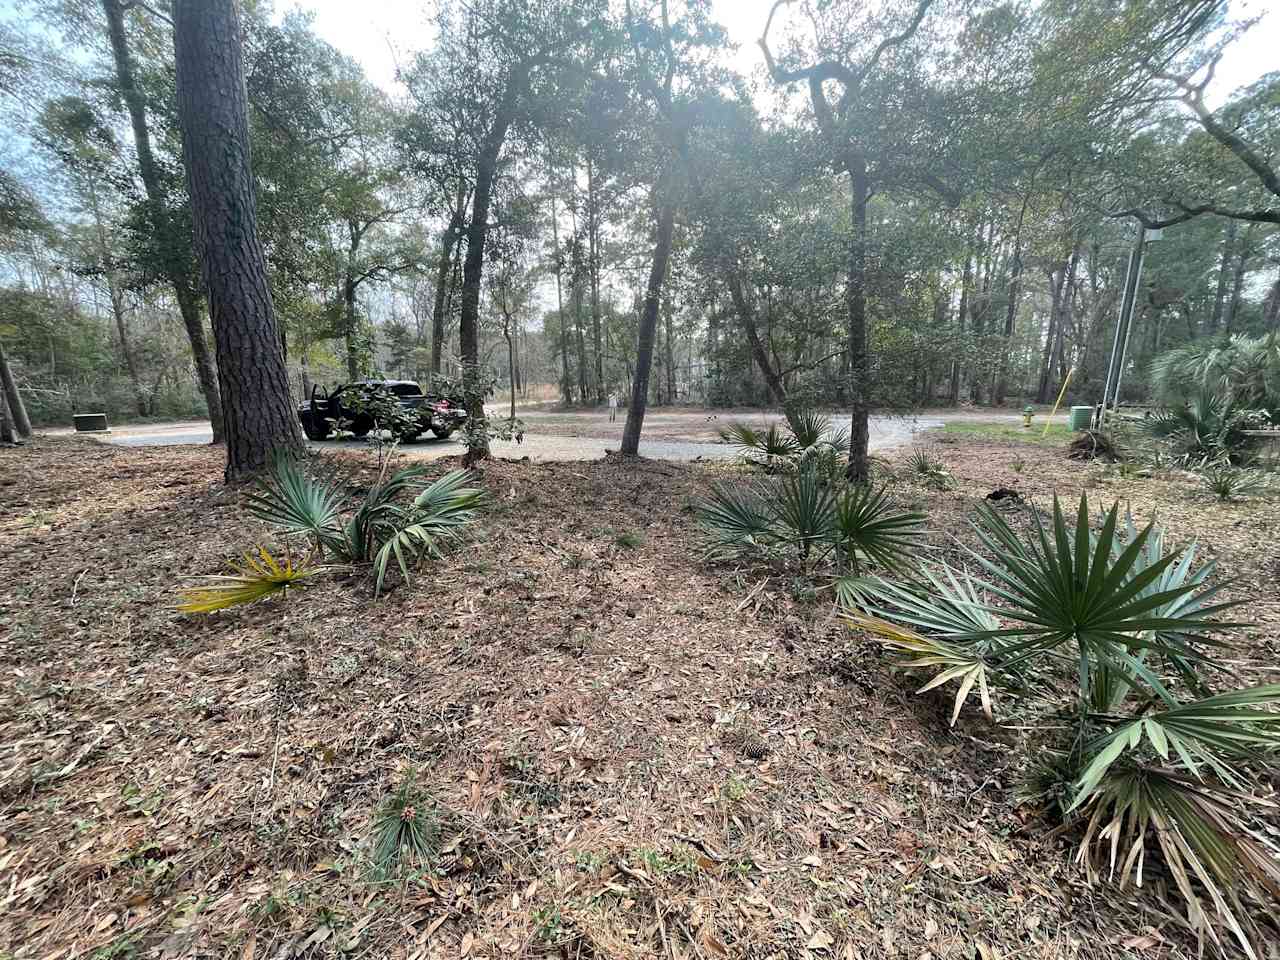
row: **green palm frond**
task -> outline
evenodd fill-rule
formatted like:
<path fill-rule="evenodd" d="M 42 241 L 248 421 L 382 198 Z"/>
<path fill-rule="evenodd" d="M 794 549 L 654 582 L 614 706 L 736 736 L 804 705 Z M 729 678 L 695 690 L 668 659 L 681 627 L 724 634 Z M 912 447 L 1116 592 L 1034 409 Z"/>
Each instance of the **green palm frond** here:
<path fill-rule="evenodd" d="M 1087 807 L 1088 824 L 1076 857 L 1096 879 L 1103 864 L 1113 877 L 1118 870 L 1123 886 L 1132 876 L 1137 886 L 1142 886 L 1148 841 L 1153 835 L 1161 857 L 1187 907 L 1189 925 L 1201 935 L 1220 945 L 1214 917 L 1228 928 L 1247 956 L 1257 960 L 1259 935 L 1255 918 L 1266 914 L 1265 902 L 1280 895 L 1280 860 L 1275 849 L 1250 830 L 1245 810 L 1262 802 L 1236 792 L 1201 783 L 1183 772 L 1151 766 L 1127 765 L 1112 768 L 1100 782 Z M 1252 908 L 1241 900 L 1242 893 L 1258 902 Z"/>
<path fill-rule="evenodd" d="M 1102 526 L 1095 534 L 1090 528 L 1087 498 L 1082 495 L 1073 526 L 1069 524 L 1056 497 L 1049 530 L 1035 513 L 1035 538 L 1024 544 L 1000 514 L 985 503 L 979 508 L 974 528 L 994 559 L 969 551 L 990 576 L 990 591 L 1002 601 L 1001 615 L 1020 624 L 999 633 L 1014 639 L 1005 650 L 1026 657 L 1072 645 L 1076 648 L 1082 688 L 1089 689 L 1091 671 L 1099 664 L 1120 674 L 1131 686 L 1141 681 L 1168 703 L 1173 701 L 1161 679 L 1135 654 L 1148 650 L 1201 662 L 1209 658 L 1188 644 L 1175 649 L 1159 636 L 1173 632 L 1202 644 L 1221 644 L 1208 634 L 1233 625 L 1209 619 L 1226 605 L 1179 609 L 1177 601 L 1198 588 L 1187 581 L 1162 592 L 1149 590 L 1180 557 L 1172 552 L 1150 562 L 1141 560 L 1154 526 L 1149 524 L 1121 545 L 1117 544 L 1118 504 L 1105 514 Z"/>
<path fill-rule="evenodd" d="M 831 423 L 829 417 L 817 411 L 798 409 L 788 409 L 786 416 L 787 423 L 797 445 L 803 449 L 811 448 L 825 441 L 830 431 Z"/>
<path fill-rule="evenodd" d="M 381 592 L 390 561 L 394 559 L 406 582 L 410 581 L 410 568 L 424 556 L 441 557 L 444 546 L 457 540 L 465 528 L 476 522 L 478 506 L 484 501 L 485 490 L 465 486 L 474 476 L 467 470 L 455 470 L 439 478 L 420 492 L 408 509 L 386 508 L 376 518 L 385 523 L 374 541 L 379 544 L 373 558 L 375 578 L 375 596 Z"/>
<path fill-rule="evenodd" d="M 829 487 L 813 472 L 803 471 L 783 479 L 771 501 L 775 522 L 787 531 L 787 539 L 800 548 L 806 557 L 818 543 L 828 539 L 836 507 L 836 500 Z"/>
<path fill-rule="evenodd" d="M 902 511 L 895 508 L 885 487 L 875 489 L 868 485 L 853 485 L 844 490 L 837 500 L 830 535 L 834 547 L 850 564 L 856 574 L 861 572 L 863 560 L 891 571 L 900 569 L 903 563 L 918 550 L 923 541 L 925 516 L 919 512 Z"/>
<path fill-rule="evenodd" d="M 189 587 L 180 591 L 184 601 L 176 607 L 183 613 L 207 613 L 253 602 L 283 592 L 296 583 L 319 572 L 324 568 L 304 562 L 295 565 L 287 554 L 283 564 L 264 547 L 259 547 L 257 556 L 246 554 L 242 561 L 228 563 L 235 574 L 206 577 L 203 585 Z"/>
<path fill-rule="evenodd" d="M 749 450 L 754 451 L 760 449 L 760 434 L 755 428 L 744 422 L 738 421 L 733 421 L 719 431 L 721 439 L 727 443 Z"/>
<path fill-rule="evenodd" d="M 973 647 L 963 647 L 922 635 L 910 629 L 880 618 L 847 611 L 843 616 L 848 624 L 872 635 L 885 646 L 901 654 L 899 665 L 909 670 L 941 668 L 917 693 L 922 694 L 952 681 L 958 681 L 959 685 L 954 701 L 950 723 L 953 727 L 965 703 L 976 686 L 985 716 L 992 718 L 992 705 L 988 681 L 987 663 L 982 653 Z"/>
<path fill-rule="evenodd" d="M 422 868 L 435 854 L 440 840 L 440 817 L 438 809 L 429 796 L 409 779 L 385 798 L 376 811 L 373 820 L 372 855 L 375 878 L 386 879 L 395 875 L 401 867 Z"/>
<path fill-rule="evenodd" d="M 277 457 L 265 477 L 259 481 L 257 491 L 246 496 L 250 514 L 289 533 L 310 536 L 316 545 L 331 546 L 340 529 L 341 486 L 334 478 L 320 479 L 309 476 L 295 460 L 287 457 Z"/>
<path fill-rule="evenodd" d="M 694 510 L 700 524 L 715 540 L 714 555 L 728 555 L 762 545 L 772 539 L 773 514 L 759 488 L 753 485 L 737 485 L 722 483 L 713 485 L 707 498 L 695 504 Z"/>
<path fill-rule="evenodd" d="M 903 585 L 877 577 L 871 592 L 880 605 L 869 609 L 871 613 L 959 644 L 980 644 L 986 652 L 998 643 L 992 635 L 1000 630 L 1001 622 L 992 612 L 985 598 L 986 586 L 966 572 L 957 572 L 946 563 L 922 564 L 918 568 L 922 579 Z"/>
<path fill-rule="evenodd" d="M 770 424 L 767 428 L 760 430 L 740 422 L 733 422 L 720 432 L 722 439 L 737 446 L 743 456 L 758 455 L 764 457 L 766 464 L 771 464 L 775 461 L 789 459 L 800 453 L 800 447 L 793 438 L 775 423 Z"/>
<path fill-rule="evenodd" d="M 1081 775 L 1072 809 L 1086 802 L 1115 763 L 1146 745 L 1164 764 L 1175 758 L 1186 772 L 1203 782 L 1206 769 L 1229 787 L 1242 788 L 1245 781 L 1231 761 L 1236 760 L 1264 761 L 1268 753 L 1280 750 L 1280 713 L 1265 708 L 1280 705 L 1280 684 L 1269 684 L 1209 697 L 1146 714 L 1123 725 L 1092 744 L 1088 752 L 1093 755 Z"/>

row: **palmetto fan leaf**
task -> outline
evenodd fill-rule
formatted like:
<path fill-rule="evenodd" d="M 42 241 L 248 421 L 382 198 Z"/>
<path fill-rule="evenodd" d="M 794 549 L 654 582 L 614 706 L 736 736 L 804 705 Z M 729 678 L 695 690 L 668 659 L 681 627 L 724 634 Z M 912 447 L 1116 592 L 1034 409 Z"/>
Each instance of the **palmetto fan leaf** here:
<path fill-rule="evenodd" d="M 320 479 L 308 475 L 297 462 L 287 457 L 277 457 L 266 476 L 259 481 L 257 491 L 246 496 L 250 514 L 289 533 L 309 536 L 318 545 L 334 547 L 341 534 L 340 515 L 342 496 L 340 484 L 334 478 Z"/>
<path fill-rule="evenodd" d="M 429 485 L 418 494 L 408 509 L 391 508 L 385 517 L 387 529 L 374 558 L 375 594 L 381 591 L 390 561 L 394 559 L 405 581 L 410 579 L 410 566 L 424 556 L 440 556 L 443 545 L 457 539 L 466 527 L 475 522 L 477 509 L 484 499 L 484 490 L 465 486 L 474 476 L 468 471 L 458 470 L 444 475 Z"/>
<path fill-rule="evenodd" d="M 959 644 L 979 644 L 988 650 L 999 642 L 991 635 L 1001 629 L 1001 623 L 986 604 L 980 583 L 965 572 L 957 572 L 945 563 L 919 565 L 920 581 L 902 584 L 876 577 L 871 591 L 879 605 L 871 608 L 869 612 Z"/>
<path fill-rule="evenodd" d="M 821 541 L 828 539 L 836 507 L 836 500 L 829 487 L 813 472 L 803 471 L 783 480 L 770 503 L 776 523 L 786 528 L 790 540 L 806 555 Z"/>
<path fill-rule="evenodd" d="M 856 573 L 860 572 L 864 560 L 888 570 L 896 570 L 919 548 L 924 531 L 925 515 L 915 512 L 895 510 L 886 488 L 874 489 L 868 485 L 853 485 L 837 499 L 830 534 L 832 544 L 850 563 Z"/>
<path fill-rule="evenodd" d="M 991 575 L 990 591 L 1004 602 L 1000 614 L 1020 624 L 999 632 L 1013 639 L 1006 651 L 1027 656 L 1073 644 L 1077 649 L 1082 687 L 1088 690 L 1091 671 L 1097 664 L 1116 671 L 1131 684 L 1141 681 L 1169 703 L 1173 701 L 1161 680 L 1135 653 L 1147 650 L 1203 662 L 1206 656 L 1184 644 L 1176 650 L 1158 637 L 1172 631 L 1201 643 L 1218 643 L 1208 637 L 1208 632 L 1228 625 L 1207 618 L 1222 606 L 1189 610 L 1179 609 L 1176 601 L 1197 588 L 1186 582 L 1156 593 L 1149 590 L 1179 558 L 1171 553 L 1149 563 L 1142 560 L 1153 526 L 1147 526 L 1122 544 L 1117 544 L 1118 506 L 1110 508 L 1097 535 L 1090 530 L 1087 498 L 1082 495 L 1073 529 L 1068 523 L 1055 497 L 1051 528 L 1047 530 L 1039 515 L 1035 514 L 1036 538 L 1025 545 L 1000 514 L 985 504 L 979 509 L 975 528 L 995 560 L 970 551 L 975 560 Z"/>
<path fill-rule="evenodd" d="M 1111 767 L 1126 755 L 1146 746 L 1167 764 L 1173 758 L 1191 775 L 1203 781 L 1205 767 L 1224 783 L 1236 788 L 1244 786 L 1244 778 L 1232 764 L 1233 760 L 1249 759 L 1262 762 L 1268 751 L 1280 750 L 1280 714 L 1265 708 L 1280 705 L 1280 684 L 1269 684 L 1204 698 L 1194 702 L 1148 713 L 1127 723 L 1098 740 L 1088 751 L 1093 756 L 1081 775 L 1072 809 L 1083 804 L 1096 789 Z"/>
<path fill-rule="evenodd" d="M 738 485 L 720 483 L 712 485 L 709 497 L 695 505 L 695 513 L 701 525 L 716 540 L 712 553 L 720 555 L 734 552 L 738 549 L 761 545 L 769 540 L 773 522 L 773 513 L 759 489 L 753 485 Z"/>
<path fill-rule="evenodd" d="M 755 454 L 762 455 L 768 461 L 793 457 L 799 452 L 800 448 L 796 441 L 775 423 L 762 430 L 758 430 L 744 423 L 736 422 L 728 425 L 721 433 L 723 439 L 739 447 L 743 455 Z"/>
<path fill-rule="evenodd" d="M 986 661 L 981 651 L 972 646 L 958 646 L 936 638 L 924 636 L 910 629 L 873 616 L 847 611 L 844 616 L 849 624 L 874 636 L 884 645 L 901 654 L 899 665 L 908 669 L 937 669 L 935 675 L 916 693 L 925 693 L 953 680 L 959 682 L 950 722 L 953 727 L 965 703 L 976 685 L 984 713 L 992 718 L 992 706 L 989 689 Z"/>
<path fill-rule="evenodd" d="M 235 574 L 206 577 L 203 585 L 183 589 L 180 594 L 184 599 L 176 609 L 186 613 L 207 613 L 253 602 L 286 591 L 288 587 L 323 570 L 304 561 L 296 565 L 286 554 L 283 564 L 264 547 L 259 547 L 257 556 L 246 554 L 242 561 L 228 563 Z"/>
<path fill-rule="evenodd" d="M 807 449 L 815 446 L 824 441 L 830 430 L 830 417 L 815 410 L 790 410 L 786 415 L 788 425 L 796 443 L 800 448 Z"/>
<path fill-rule="evenodd" d="M 1187 907 L 1189 924 L 1202 935 L 1220 944 L 1212 918 L 1215 914 L 1229 929 L 1248 957 L 1258 959 L 1256 915 L 1264 914 L 1266 900 L 1280 896 L 1280 863 L 1275 849 L 1249 830 L 1244 808 L 1262 802 L 1236 792 L 1201 783 L 1184 773 L 1166 768 L 1128 764 L 1108 770 L 1087 804 L 1088 824 L 1076 857 L 1097 877 L 1101 860 L 1113 876 L 1119 869 L 1122 885 L 1133 877 L 1137 886 L 1142 885 L 1148 841 L 1153 834 L 1163 861 Z M 1240 901 L 1242 892 L 1259 902 L 1251 909 Z M 1206 909 L 1203 896 L 1207 895 L 1211 907 Z"/>

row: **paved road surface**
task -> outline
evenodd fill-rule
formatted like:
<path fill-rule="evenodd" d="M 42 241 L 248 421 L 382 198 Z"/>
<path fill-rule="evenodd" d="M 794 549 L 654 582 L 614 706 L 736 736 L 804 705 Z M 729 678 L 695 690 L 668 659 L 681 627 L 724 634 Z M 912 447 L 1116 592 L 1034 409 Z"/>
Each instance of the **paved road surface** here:
<path fill-rule="evenodd" d="M 536 461 L 592 460 L 602 458 L 608 450 L 618 450 L 623 420 L 611 424 L 603 414 L 550 414 L 538 412 L 520 413 L 527 430 L 523 444 L 497 441 L 492 445 L 495 456 L 511 458 L 528 457 Z M 734 446 L 710 441 L 719 422 L 735 418 L 733 414 L 717 416 L 696 412 L 664 412 L 646 420 L 646 433 L 652 426 L 653 439 L 641 439 L 640 454 L 646 457 L 686 462 L 701 459 L 732 459 L 737 455 Z M 122 426 L 101 437 L 104 441 L 125 446 L 155 446 L 210 443 L 211 431 L 207 421 Z M 872 417 L 870 447 L 874 452 L 909 443 L 916 431 L 941 425 L 942 420 Z M 445 441 L 428 438 L 401 445 L 401 452 L 411 458 L 428 459 L 458 455 L 464 450 L 456 439 Z M 314 449 L 364 449 L 369 445 L 366 440 L 346 439 L 308 443 Z M 682 439 L 680 435 L 691 435 L 699 439 Z M 761 417 L 746 417 L 755 422 Z"/>

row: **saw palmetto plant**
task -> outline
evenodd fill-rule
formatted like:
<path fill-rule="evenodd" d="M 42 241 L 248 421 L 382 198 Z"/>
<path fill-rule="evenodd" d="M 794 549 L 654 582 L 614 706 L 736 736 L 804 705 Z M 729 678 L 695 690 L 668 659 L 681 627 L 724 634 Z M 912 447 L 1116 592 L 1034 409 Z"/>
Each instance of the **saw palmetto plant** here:
<path fill-rule="evenodd" d="M 784 423 L 771 423 L 767 427 L 757 428 L 742 422 L 733 422 L 720 431 L 722 439 L 738 448 L 741 456 L 750 463 L 764 467 L 772 472 L 783 470 L 807 470 L 833 476 L 840 473 L 840 458 L 847 458 L 849 445 L 848 431 L 833 426 L 829 417 L 817 411 L 794 407 L 787 410 Z"/>
<path fill-rule="evenodd" d="M 1080 826 L 1079 859 L 1095 878 L 1104 874 L 1138 886 L 1155 871 L 1170 879 L 1186 908 L 1186 920 L 1202 938 L 1220 944 L 1225 930 L 1250 957 L 1258 957 L 1261 924 L 1280 896 L 1280 850 L 1254 826 L 1253 813 L 1268 802 L 1250 791 L 1258 776 L 1280 753 L 1280 683 L 1215 693 L 1214 682 L 1228 673 L 1221 657 L 1225 634 L 1241 625 L 1221 619 L 1232 604 L 1219 601 L 1210 563 L 1196 566 L 1196 548 L 1170 549 L 1154 524 L 1140 529 L 1115 506 L 1094 518 L 1084 496 L 1072 513 L 1056 501 L 1049 519 L 1032 512 L 1024 532 L 989 507 L 980 508 L 973 523 L 983 549 L 967 551 L 981 578 L 942 564 L 923 564 L 905 585 L 874 580 L 866 609 L 847 613 L 849 624 L 879 639 L 904 668 L 928 674 L 921 693 L 954 683 L 953 724 L 976 692 L 986 713 L 993 712 L 992 688 L 1002 695 L 1036 698 L 1020 711 L 1040 709 L 1063 732 L 1038 744 L 1034 795 Z"/>
<path fill-rule="evenodd" d="M 473 479 L 470 471 L 455 470 L 426 485 L 422 480 L 426 471 L 420 464 L 388 474 L 386 464 L 362 500 L 344 521 L 341 509 L 343 483 L 335 477 L 318 477 L 307 474 L 295 461 L 280 458 L 249 500 L 251 514 L 290 533 L 307 536 L 318 554 L 327 554 L 348 565 L 371 565 L 375 576 L 375 592 L 380 592 L 392 560 L 406 580 L 410 580 L 410 568 L 425 556 L 438 557 L 445 547 L 457 541 L 467 527 L 477 522 L 485 491 L 466 485 Z"/>
<path fill-rule="evenodd" d="M 423 466 L 413 466 L 388 475 L 386 464 L 356 507 L 344 516 L 345 483 L 335 476 L 313 476 L 291 459 L 281 458 L 274 463 L 269 474 L 247 498 L 250 514 L 279 528 L 283 533 L 306 538 L 309 545 L 308 559 L 295 566 L 290 560 L 280 563 L 263 548 L 258 558 L 246 557 L 233 576 L 210 578 L 211 582 L 185 591 L 186 600 L 179 609 L 189 612 L 206 612 L 250 602 L 286 589 L 292 582 L 325 569 L 324 560 L 348 567 L 368 567 L 374 574 L 376 595 L 382 591 L 389 568 L 395 567 L 408 582 L 413 568 L 426 557 L 438 557 L 478 521 L 485 495 L 482 489 L 469 486 L 473 474 L 458 469 L 426 484 Z"/>
<path fill-rule="evenodd" d="M 834 589 L 845 605 L 856 604 L 867 576 L 874 571 L 890 572 L 901 569 L 922 543 L 925 516 L 898 508 L 885 490 L 863 485 L 833 486 L 817 471 L 807 469 L 772 480 L 749 483 L 721 483 L 713 486 L 708 496 L 695 505 L 695 515 L 710 540 L 708 559 L 795 564 L 806 572 L 829 571 Z"/>
<path fill-rule="evenodd" d="M 291 557 L 286 554 L 282 562 L 265 547 L 259 547 L 257 556 L 248 553 L 240 562 L 229 563 L 232 574 L 205 577 L 199 584 L 183 589 L 181 593 L 182 601 L 176 609 L 186 613 L 206 613 L 255 602 L 267 597 L 285 593 L 289 587 L 308 577 L 320 572 L 323 568 L 304 560 L 295 565 Z"/>

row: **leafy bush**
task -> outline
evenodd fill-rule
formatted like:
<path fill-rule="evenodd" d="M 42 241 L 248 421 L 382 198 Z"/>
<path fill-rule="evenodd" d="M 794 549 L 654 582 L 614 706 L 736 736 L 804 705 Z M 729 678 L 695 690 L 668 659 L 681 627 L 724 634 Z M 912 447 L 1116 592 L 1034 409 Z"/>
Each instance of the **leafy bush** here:
<path fill-rule="evenodd" d="M 848 620 L 899 653 L 902 666 L 932 673 L 923 690 L 957 682 L 952 723 L 975 688 L 989 714 L 993 686 L 1012 696 L 1030 697 L 1065 730 L 1059 743 L 1039 747 L 1032 792 L 1083 828 L 1078 857 L 1096 878 L 1101 861 L 1141 886 L 1149 843 L 1157 849 L 1197 931 L 1217 942 L 1223 924 L 1252 957 L 1258 934 L 1252 902 L 1265 902 L 1280 885 L 1280 867 L 1274 847 L 1251 828 L 1250 809 L 1258 802 L 1246 792 L 1252 770 L 1264 768 L 1280 744 L 1280 683 L 1215 694 L 1209 687 L 1209 673 L 1225 666 L 1211 651 L 1225 644 L 1216 634 L 1238 626 L 1217 619 L 1231 604 L 1215 602 L 1211 563 L 1195 568 L 1195 547 L 1168 551 L 1161 531 L 1152 525 L 1139 530 L 1113 506 L 1094 529 L 1083 495 L 1072 519 L 1056 500 L 1050 522 L 1034 513 L 1031 536 L 1019 535 L 999 513 L 984 504 L 973 523 L 985 552 L 968 551 L 972 562 L 987 574 L 984 581 L 942 564 L 920 566 L 916 579 L 904 585 L 875 582 L 867 613 L 848 613 Z M 1069 677 L 1075 682 L 1069 699 L 1061 699 Z"/>
<path fill-rule="evenodd" d="M 1200 473 L 1206 487 L 1216 496 L 1219 501 L 1226 502 L 1246 495 L 1263 491 L 1267 488 L 1266 478 L 1258 474 L 1235 467 L 1228 461 L 1219 461 L 1205 466 Z"/>
<path fill-rule="evenodd" d="M 271 473 L 260 482 L 258 492 L 247 497 L 251 514 L 289 533 L 308 537 L 316 556 L 330 555 L 344 564 L 373 566 L 376 593 L 381 591 L 389 564 L 394 560 L 406 582 L 410 579 L 409 567 L 425 556 L 441 556 L 443 548 L 457 541 L 467 527 L 478 521 L 478 510 L 484 499 L 484 490 L 466 486 L 473 476 L 467 471 L 453 471 L 426 485 L 421 481 L 426 469 L 420 465 L 402 469 L 387 477 L 385 465 L 357 508 L 344 520 L 342 513 L 343 484 L 334 477 L 318 478 L 307 474 L 296 462 L 282 457 L 274 463 Z M 406 505 L 397 501 L 406 492 L 414 495 Z"/>
<path fill-rule="evenodd" d="M 372 437 L 380 441 L 382 431 L 387 431 L 397 440 L 413 439 L 423 431 L 423 424 L 417 411 L 405 408 L 394 392 L 384 385 L 377 383 L 356 383 L 345 389 L 342 398 L 343 409 L 349 408 L 358 415 L 368 417 L 373 423 Z M 343 430 L 350 429 L 352 421 L 344 419 L 333 420 L 335 428 Z"/>
<path fill-rule="evenodd" d="M 1213 391 L 1205 387 L 1179 405 L 1163 409 L 1146 423 L 1152 436 L 1171 444 L 1177 454 L 1189 458 L 1213 459 L 1240 459 L 1252 444 L 1244 432 L 1268 425 L 1269 417 L 1265 411 L 1238 407 L 1231 393 Z"/>
<path fill-rule="evenodd" d="M 1280 339 L 1275 332 L 1263 337 L 1252 338 L 1245 335 L 1237 335 L 1227 338 L 1204 338 L 1162 354 L 1151 363 L 1151 376 L 1157 397 L 1166 407 L 1177 408 L 1203 392 L 1222 397 L 1234 408 L 1264 410 L 1274 420 L 1280 423 Z"/>

